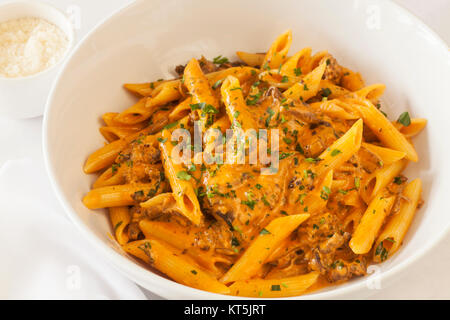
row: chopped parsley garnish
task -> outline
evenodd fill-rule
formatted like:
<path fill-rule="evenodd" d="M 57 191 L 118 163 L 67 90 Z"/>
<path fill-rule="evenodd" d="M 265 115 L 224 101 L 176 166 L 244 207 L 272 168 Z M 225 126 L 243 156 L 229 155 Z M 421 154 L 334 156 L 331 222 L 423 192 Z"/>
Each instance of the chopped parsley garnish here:
<path fill-rule="evenodd" d="M 112 174 L 116 173 L 117 172 L 119 167 L 120 167 L 120 164 L 115 164 L 117 163 L 113 164 L 112 164 L 111 168 Z"/>
<path fill-rule="evenodd" d="M 158 141 L 162 143 L 165 143 L 167 140 L 167 138 L 164 138 L 164 139 L 160 137 L 156 139 L 158 140 Z"/>
<path fill-rule="evenodd" d="M 283 76 L 281 80 L 281 83 L 287 83 L 289 80 L 290 79 L 286 76 Z"/>
<path fill-rule="evenodd" d="M 213 63 L 215 64 L 219 64 L 220 66 L 220 64 L 229 63 L 229 59 L 225 57 L 222 57 L 222 55 L 220 55 L 218 56 L 213 59 Z"/>
<path fill-rule="evenodd" d="M 377 247 L 375 251 L 375 255 L 380 256 L 381 261 L 383 261 L 387 259 L 388 255 L 388 250 L 385 249 L 383 245 L 383 241 L 381 241 L 379 245 Z"/>
<path fill-rule="evenodd" d="M 279 285 L 272 285 L 271 287 L 271 291 L 281 291 L 281 286 Z"/>
<path fill-rule="evenodd" d="M 191 179 L 192 177 L 188 172 L 184 171 L 181 171 L 177 172 L 176 176 L 181 180 L 183 180 L 187 181 Z"/>
<path fill-rule="evenodd" d="M 266 119 L 265 124 L 266 127 L 269 127 L 270 122 L 272 118 L 275 113 L 269 106 L 266 111 L 269 115 Z"/>
<path fill-rule="evenodd" d="M 398 176 L 394 178 L 394 183 L 399 185 L 403 183 L 403 181 L 402 177 Z"/>
<path fill-rule="evenodd" d="M 324 97 L 329 97 L 327 96 L 331 95 L 332 91 L 328 88 L 323 88 L 321 91 L 321 96 Z"/>
<path fill-rule="evenodd" d="M 271 234 L 271 232 L 264 228 L 260 231 L 260 233 L 258 234 L 263 235 Z"/>
<path fill-rule="evenodd" d="M 247 205 L 249 208 L 253 210 L 255 206 L 256 202 L 257 201 L 249 199 L 247 200 L 241 200 L 241 204 Z"/>
<path fill-rule="evenodd" d="M 178 121 L 175 121 L 175 122 L 168 124 L 163 128 L 165 129 L 169 129 L 173 128 L 178 125 Z"/>
<path fill-rule="evenodd" d="M 294 153 L 289 153 L 283 152 L 279 155 L 279 159 L 282 160 L 292 155 Z"/>
<path fill-rule="evenodd" d="M 223 80 L 224 79 L 221 79 L 217 81 L 213 84 L 212 88 L 215 90 L 216 89 L 222 84 Z"/>
<path fill-rule="evenodd" d="M 333 149 L 331 153 L 331 157 L 332 155 L 333 157 L 339 155 L 337 154 L 343 153 L 338 149 Z"/>
<path fill-rule="evenodd" d="M 360 188 L 360 179 L 359 177 L 355 177 L 354 179 L 354 183 L 357 190 L 358 189 Z"/>
<path fill-rule="evenodd" d="M 411 122 L 410 116 L 408 112 L 403 112 L 399 117 L 397 121 L 399 123 L 403 125 L 404 126 L 408 126 L 412 123 Z"/>
<path fill-rule="evenodd" d="M 296 151 L 303 155 L 304 155 L 304 151 L 300 143 L 297 143 L 295 149 Z"/>
<path fill-rule="evenodd" d="M 122 226 L 123 221 L 119 221 L 114 227 L 114 232 L 118 231 L 117 230 L 120 226 L 121 224 Z"/>
<path fill-rule="evenodd" d="M 324 200 L 328 200 L 329 198 L 330 193 L 331 195 L 331 191 L 328 186 L 323 186 L 323 191 L 322 189 L 320 197 Z"/>
<path fill-rule="evenodd" d="M 262 94 L 263 93 L 259 92 L 258 93 L 254 95 L 250 95 L 248 96 L 252 99 L 247 98 L 246 100 L 246 104 L 249 105 L 255 105 L 259 100 Z"/>
<path fill-rule="evenodd" d="M 300 76 L 302 73 L 301 68 L 296 68 L 295 67 L 294 72 L 296 76 Z"/>

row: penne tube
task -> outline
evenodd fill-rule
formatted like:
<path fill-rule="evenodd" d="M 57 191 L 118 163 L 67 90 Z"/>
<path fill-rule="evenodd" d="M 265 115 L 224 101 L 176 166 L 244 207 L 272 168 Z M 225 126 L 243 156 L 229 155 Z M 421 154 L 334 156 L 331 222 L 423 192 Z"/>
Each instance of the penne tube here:
<path fill-rule="evenodd" d="M 164 130 L 162 133 L 163 142 L 160 142 L 161 157 L 164 159 L 163 164 L 166 176 L 168 177 L 173 194 L 182 215 L 183 215 L 196 225 L 201 224 L 203 217 L 198 200 L 193 187 L 192 182 L 193 179 L 183 166 L 180 159 L 172 159 L 172 151 L 174 147 L 171 142 L 171 135 L 168 130 Z"/>
<path fill-rule="evenodd" d="M 267 52 L 264 58 L 263 62 L 261 66 L 262 69 L 275 69 L 279 68 L 279 66 L 283 64 L 287 57 L 288 52 L 290 48 L 292 41 L 292 32 L 293 31 L 289 30 L 279 36 L 273 43 Z"/>
<path fill-rule="evenodd" d="M 158 131 L 162 129 L 167 123 L 167 118 L 162 118 L 144 129 L 136 133 L 110 143 L 97 150 L 90 155 L 86 161 L 83 169 L 85 173 L 92 173 L 100 170 L 112 165 L 117 157 L 121 151 L 129 145 L 132 141 L 136 139 L 140 136 L 144 136 Z M 147 143 L 155 143 L 160 134 L 154 134 L 145 138 Z"/>
<path fill-rule="evenodd" d="M 197 105 L 196 110 L 202 124 L 202 128 L 203 132 L 207 128 L 214 122 L 215 116 L 219 111 L 219 102 L 212 92 L 209 82 L 203 73 L 197 60 L 193 58 L 186 66 L 184 73 L 184 82 L 192 98 L 192 102 Z M 201 107 L 200 104 L 204 104 Z"/>
<path fill-rule="evenodd" d="M 379 158 L 383 165 L 389 165 L 402 159 L 406 156 L 405 152 L 395 150 L 388 148 L 383 147 L 372 144 L 366 143 L 362 143 L 362 147 L 368 150 Z"/>
<path fill-rule="evenodd" d="M 360 194 L 363 200 L 368 203 L 383 189 L 397 176 L 406 168 L 408 161 L 404 159 L 397 161 L 374 172 L 366 179 L 361 182 Z"/>
<path fill-rule="evenodd" d="M 146 105 L 148 97 L 142 98 L 135 104 L 129 108 L 117 115 L 114 120 L 121 123 L 130 125 L 139 123 L 146 120 L 151 117 L 151 116 L 156 110 L 156 108 L 147 108 Z"/>
<path fill-rule="evenodd" d="M 289 77 L 298 77 L 309 72 L 306 68 L 307 68 L 309 61 L 311 57 L 311 47 L 306 47 L 301 50 L 287 60 L 282 66 L 280 70 L 280 73 Z"/>
<path fill-rule="evenodd" d="M 353 113 L 347 111 L 342 107 L 340 102 L 334 99 L 332 100 L 328 100 L 317 102 L 315 102 L 308 105 L 315 111 L 322 113 L 331 117 L 340 119 L 349 120 L 354 120 L 359 119 L 360 115 Z"/>
<path fill-rule="evenodd" d="M 411 119 L 411 122 L 409 126 L 405 126 L 396 121 L 392 122 L 392 123 L 396 129 L 400 131 L 406 138 L 411 138 L 415 136 L 421 132 L 425 127 L 427 123 L 427 120 L 422 118 L 414 118 L 416 119 Z"/>
<path fill-rule="evenodd" d="M 154 82 L 146 83 L 132 83 L 124 84 L 124 88 L 133 93 L 137 94 L 141 96 L 150 96 L 153 91 L 155 87 L 167 81 L 163 80 L 159 80 Z"/>
<path fill-rule="evenodd" d="M 377 235 L 386 217 L 389 213 L 395 200 L 395 197 L 386 198 L 382 196 L 382 191 L 371 202 L 366 210 L 351 239 L 349 245 L 352 250 L 355 254 L 365 254 L 370 251 Z"/>
<path fill-rule="evenodd" d="M 243 96 L 241 87 L 238 79 L 232 76 L 228 76 L 224 81 L 221 87 L 221 91 L 222 99 L 225 105 L 227 114 L 230 122 L 235 126 L 244 130 L 252 129 L 257 130 L 258 128 L 257 120 L 253 116 L 251 112 L 245 102 Z"/>
<path fill-rule="evenodd" d="M 252 67 L 261 67 L 264 61 L 265 55 L 267 54 L 263 53 L 250 53 L 241 51 L 237 51 L 236 54 L 239 58 L 241 60 L 248 65 Z"/>
<path fill-rule="evenodd" d="M 211 274 L 205 271 L 191 259 L 188 256 L 184 255 L 178 250 L 158 240 L 141 240 L 126 244 L 123 248 L 125 251 L 135 256 L 148 263 L 177 282 L 191 287 L 216 293 L 227 294 L 231 291 L 229 288 L 215 279 Z"/>
<path fill-rule="evenodd" d="M 102 115 L 102 119 L 105 123 L 107 127 L 112 127 L 133 128 L 138 128 L 142 130 L 143 129 L 147 126 L 147 122 L 143 122 L 134 124 L 126 124 L 116 120 L 116 118 L 119 114 L 120 113 L 112 112 L 108 112 Z"/>
<path fill-rule="evenodd" d="M 145 105 L 146 108 L 153 108 L 164 105 L 168 103 L 182 98 L 180 91 L 180 82 L 177 80 L 168 81 L 163 83 L 159 85 L 153 90 L 151 94 L 147 99 Z"/>
<path fill-rule="evenodd" d="M 202 228 L 191 227 L 187 233 L 185 228 L 180 225 L 162 221 L 152 221 L 144 219 L 140 221 L 139 226 L 146 238 L 152 238 L 163 241 L 187 254 L 192 258 L 200 265 L 207 270 L 217 276 L 221 276 L 222 272 L 215 263 L 220 262 L 227 264 L 231 264 L 230 260 L 214 254 L 214 250 L 203 250 L 193 245 L 197 239 L 197 233 L 201 232 Z"/>
<path fill-rule="evenodd" d="M 109 208 L 109 215 L 115 237 L 117 241 L 120 245 L 124 245 L 129 241 L 129 237 L 127 232 L 125 231 L 131 220 L 131 216 L 129 210 L 127 206 L 120 207 L 113 207 Z"/>
<path fill-rule="evenodd" d="M 247 297 L 274 298 L 296 296 L 303 293 L 316 282 L 320 274 L 319 272 L 310 272 L 310 273 L 302 275 L 291 277 L 276 279 L 258 279 L 239 281 L 235 282 L 229 287 L 232 295 Z"/>
<path fill-rule="evenodd" d="M 169 115 L 169 120 L 172 122 L 180 119 L 186 116 L 191 112 L 191 108 L 192 100 L 189 96 L 188 98 L 184 100 L 180 103 L 173 109 Z"/>
<path fill-rule="evenodd" d="M 138 132 L 143 129 L 139 128 L 121 127 L 100 127 L 99 130 L 102 135 L 108 142 L 112 142 L 116 140 L 124 138 L 130 135 Z"/>
<path fill-rule="evenodd" d="M 361 145 L 362 138 L 363 124 L 361 119 L 354 123 L 352 127 L 342 136 L 337 140 L 318 157 L 321 160 L 316 164 L 315 169 L 316 174 L 320 176 L 324 172 L 328 170 L 335 169 L 340 166 L 344 164 L 348 159 L 358 151 Z"/>
<path fill-rule="evenodd" d="M 110 143 L 99 149 L 90 155 L 87 160 L 83 168 L 85 173 L 92 173 L 100 170 L 104 168 L 112 165 L 117 156 L 129 143 L 126 139 L 120 139 Z"/>
<path fill-rule="evenodd" d="M 309 60 L 309 73 L 312 69 L 313 70 L 318 67 L 323 58 L 327 56 L 328 55 L 328 51 L 326 50 L 315 53 Z"/>
<path fill-rule="evenodd" d="M 83 204 L 90 209 L 97 209 L 109 207 L 128 206 L 138 203 L 141 198 L 144 199 L 150 195 L 156 195 L 166 190 L 166 184 L 163 180 L 160 184 L 155 183 L 143 184 L 130 184 L 111 186 L 101 187 L 93 189 L 86 194 L 83 198 Z"/>
<path fill-rule="evenodd" d="M 222 283 L 228 283 L 240 280 L 247 280 L 256 274 L 269 256 L 282 242 L 286 238 L 304 221 L 309 218 L 310 214 L 298 214 L 274 219 L 263 229 L 258 236 L 250 245 L 244 253 L 220 280 Z"/>
<path fill-rule="evenodd" d="M 349 69 L 342 67 L 344 73 L 343 74 L 341 78 L 340 85 L 344 88 L 350 91 L 354 92 L 359 90 L 365 86 L 364 81 L 359 73 L 356 73 Z"/>
<path fill-rule="evenodd" d="M 96 188 L 123 184 L 125 183 L 125 165 L 117 164 L 112 164 L 112 166 L 110 167 L 101 174 L 94 183 L 92 187 L 92 188 Z"/>
<path fill-rule="evenodd" d="M 382 142 L 387 146 L 395 150 L 405 152 L 407 159 L 417 163 L 418 160 L 418 156 L 416 151 L 412 145 L 393 125 L 370 101 L 366 100 L 359 101 L 357 100 L 352 100 L 352 106 L 359 112 L 365 123 Z"/>
<path fill-rule="evenodd" d="M 422 190 L 422 183 L 420 179 L 416 179 L 408 183 L 403 192 L 399 211 L 392 215 L 380 234 L 374 246 L 373 258 L 375 262 L 381 262 L 392 256 L 399 248 L 410 226 L 418 207 Z"/>
<path fill-rule="evenodd" d="M 319 89 L 319 93 L 323 96 L 321 97 L 325 97 L 328 99 L 333 99 L 345 96 L 350 94 L 350 92 L 346 89 L 340 86 L 339 86 L 328 80 L 321 80 L 320 82 Z"/>
<path fill-rule="evenodd" d="M 376 103 L 381 96 L 384 92 L 386 88 L 384 84 L 375 84 L 368 86 L 364 87 L 353 93 L 353 95 L 357 98 L 370 100 L 372 103 Z"/>
<path fill-rule="evenodd" d="M 320 83 L 326 67 L 326 63 L 322 63 L 322 64 L 306 75 L 301 82 L 295 84 L 283 92 L 284 96 L 293 100 L 300 100 L 305 102 L 309 99 L 317 95 L 318 91 L 320 87 Z"/>

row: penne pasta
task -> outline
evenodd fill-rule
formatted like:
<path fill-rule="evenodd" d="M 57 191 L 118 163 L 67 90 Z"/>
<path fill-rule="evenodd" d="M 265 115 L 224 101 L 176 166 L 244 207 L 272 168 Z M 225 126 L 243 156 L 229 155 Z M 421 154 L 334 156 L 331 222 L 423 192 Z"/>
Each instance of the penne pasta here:
<path fill-rule="evenodd" d="M 131 216 L 128 207 L 124 206 L 120 207 L 109 207 L 109 215 L 113 228 L 115 237 L 118 243 L 122 245 L 126 244 L 129 240 L 128 234 L 125 231 L 131 221 Z"/>
<path fill-rule="evenodd" d="M 272 279 L 264 280 L 260 279 L 240 281 L 236 281 L 230 286 L 231 294 L 233 295 L 247 297 L 276 298 L 279 297 L 288 297 L 300 295 L 304 292 L 317 281 L 319 274 L 318 272 L 312 272 L 310 273 L 293 277 L 277 279 Z"/>
<path fill-rule="evenodd" d="M 297 83 L 292 86 L 284 91 L 284 95 L 288 98 L 294 100 L 300 100 L 305 102 L 312 97 L 316 95 L 320 87 L 320 83 L 326 67 L 326 63 L 322 63 L 322 64 L 308 74 L 303 78 L 302 82 Z"/>
<path fill-rule="evenodd" d="M 168 130 L 163 130 L 162 137 L 165 142 L 160 142 L 160 148 L 162 156 L 165 160 L 163 164 L 165 172 L 173 192 L 173 195 L 182 214 L 186 217 L 193 223 L 197 225 L 201 224 L 203 217 L 198 200 L 191 182 L 191 177 L 183 167 L 181 163 L 178 163 L 172 159 L 172 151 L 174 147 L 171 142 L 171 136 Z"/>
<path fill-rule="evenodd" d="M 395 150 L 405 152 L 407 159 L 417 163 L 418 160 L 418 156 L 416 151 L 412 145 L 372 103 L 368 100 L 358 101 L 356 102 L 351 105 L 359 112 L 365 123 L 382 142 L 387 146 Z"/>
<path fill-rule="evenodd" d="M 221 278 L 221 282 L 228 283 L 240 280 L 248 280 L 258 272 L 264 262 L 270 255 L 290 233 L 304 221 L 309 218 L 309 214 L 299 214 L 278 218 L 272 221 L 258 236 L 251 244 L 249 248 L 245 252 L 226 274 Z"/>
<path fill-rule="evenodd" d="M 362 183 L 362 187 L 360 192 L 363 200 L 368 203 L 383 189 L 391 182 L 393 181 L 395 177 L 399 175 L 406 167 L 408 162 L 405 160 L 399 160 L 383 168 L 378 170 L 373 173 L 366 179 Z"/>
<path fill-rule="evenodd" d="M 381 232 L 376 241 L 374 247 L 375 249 L 373 259 L 377 262 L 382 262 L 394 254 L 399 248 L 410 226 L 417 209 L 419 203 L 422 190 L 422 184 L 420 179 L 415 179 L 406 186 L 402 194 L 402 198 L 400 208 L 397 213 L 393 214 Z"/>
<path fill-rule="evenodd" d="M 369 252 L 382 225 L 385 218 L 389 213 L 396 197 L 390 197 L 386 198 L 378 194 L 370 203 L 354 233 L 349 243 L 350 247 L 355 254 L 365 254 Z"/>
<path fill-rule="evenodd" d="M 267 52 L 264 58 L 263 62 L 261 66 L 262 69 L 277 69 L 285 61 L 292 42 L 292 31 L 288 30 L 277 38 L 273 43 Z"/>
<path fill-rule="evenodd" d="M 184 256 L 174 248 L 172 248 L 168 245 L 156 240 L 142 240 L 135 243 L 129 243 L 123 247 L 125 251 L 151 264 L 157 269 L 167 275 L 174 280 L 185 285 L 200 289 L 206 290 L 217 293 L 226 294 L 230 292 L 229 288 L 218 281 L 211 275 L 205 271 L 191 260 Z"/>

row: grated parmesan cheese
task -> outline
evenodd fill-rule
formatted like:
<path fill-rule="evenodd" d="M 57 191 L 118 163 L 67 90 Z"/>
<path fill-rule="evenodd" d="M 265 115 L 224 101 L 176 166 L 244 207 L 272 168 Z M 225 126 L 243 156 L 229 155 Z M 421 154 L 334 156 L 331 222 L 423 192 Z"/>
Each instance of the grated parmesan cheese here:
<path fill-rule="evenodd" d="M 64 55 L 67 50 L 69 43 L 67 35 L 59 28 L 53 24 L 41 18 L 29 17 L 10 20 L 0 23 L 0 76 L 11 78 L 17 77 L 28 76 L 42 71 L 56 64 Z"/>

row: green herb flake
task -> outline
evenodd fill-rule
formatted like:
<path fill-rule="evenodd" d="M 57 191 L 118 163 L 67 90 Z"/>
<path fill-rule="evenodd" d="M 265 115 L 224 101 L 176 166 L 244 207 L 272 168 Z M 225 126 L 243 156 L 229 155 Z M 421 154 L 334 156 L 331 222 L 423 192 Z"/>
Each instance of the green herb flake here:
<path fill-rule="evenodd" d="M 332 155 L 333 157 L 339 155 L 337 154 L 343 153 L 338 149 L 333 149 L 331 153 L 331 157 Z"/>
<path fill-rule="evenodd" d="M 408 126 L 412 123 L 411 122 L 410 116 L 408 112 L 403 112 L 399 117 L 397 121 L 399 123 L 403 125 L 404 126 Z"/>
<path fill-rule="evenodd" d="M 189 181 L 192 177 L 188 172 L 184 171 L 181 171 L 177 172 L 176 176 L 181 180 Z"/>
<path fill-rule="evenodd" d="M 279 285 L 272 285 L 271 287 L 271 291 L 281 291 L 281 286 Z"/>
<path fill-rule="evenodd" d="M 229 63 L 229 59 L 225 57 L 222 57 L 222 55 L 220 55 L 218 56 L 213 59 L 213 63 L 215 64 L 219 64 L 220 66 L 220 64 Z"/>

